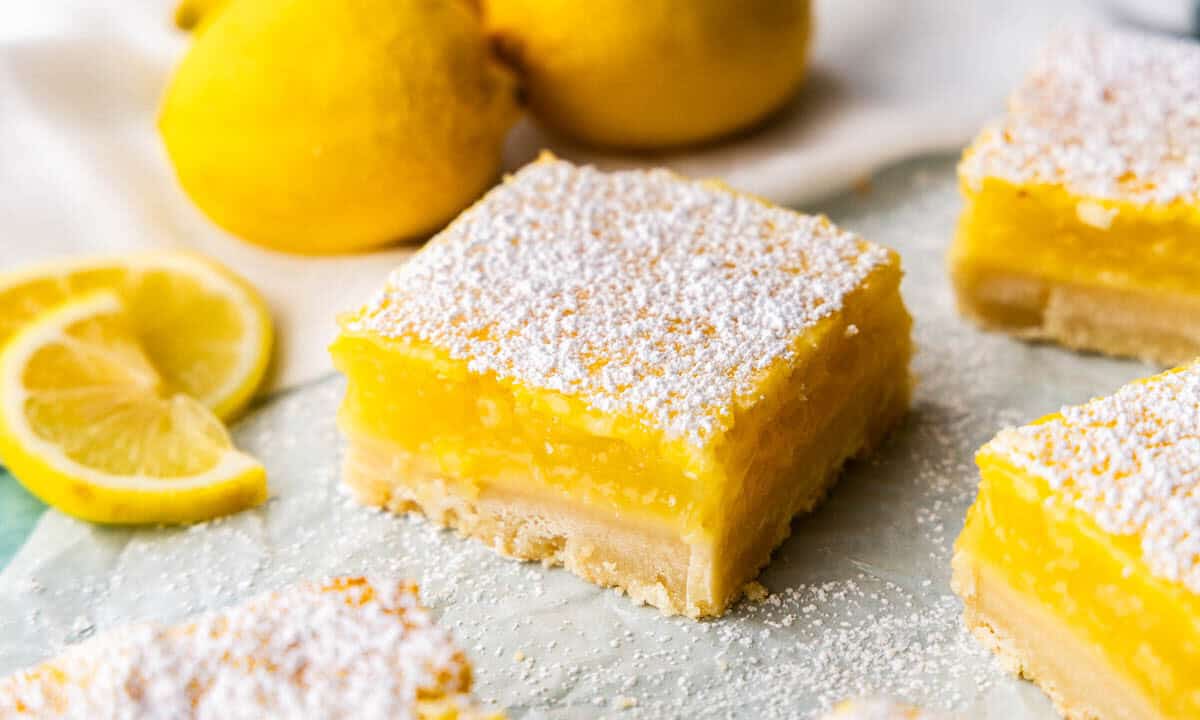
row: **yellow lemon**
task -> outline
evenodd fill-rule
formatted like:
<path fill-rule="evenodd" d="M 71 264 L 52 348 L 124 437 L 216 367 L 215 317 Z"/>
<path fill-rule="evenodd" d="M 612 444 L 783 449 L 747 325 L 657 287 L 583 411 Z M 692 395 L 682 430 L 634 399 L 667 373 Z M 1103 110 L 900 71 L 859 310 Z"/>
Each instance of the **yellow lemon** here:
<path fill-rule="evenodd" d="M 107 291 L 72 300 L 35 318 L 14 335 L 0 353 L 0 454 L 15 477 L 41 500 L 73 516 L 101 523 L 146 523 L 198 521 L 242 509 L 266 500 L 265 470 L 256 460 L 234 449 L 222 423 L 200 402 L 168 389 L 138 342 L 136 329 L 117 294 Z"/>
<path fill-rule="evenodd" d="M 565 134 L 593 144 L 634 148 L 652 148 L 694 143 L 725 135 L 758 122 L 791 97 L 804 77 L 811 29 L 810 0 L 530 0 L 484 0 L 485 22 L 505 57 L 522 73 L 532 112 L 545 124 Z"/>
<path fill-rule="evenodd" d="M 193 396 L 224 419 L 235 415 L 252 397 L 267 369 L 272 343 L 272 326 L 266 305 L 250 286 L 219 264 L 190 253 L 152 251 L 115 256 L 98 256 L 63 259 L 0 274 L 0 345 L 44 311 L 73 298 L 101 289 L 116 291 L 126 305 L 138 341 L 166 388 Z"/>
<path fill-rule="evenodd" d="M 498 176 L 503 138 L 518 115 L 514 77 L 493 58 L 476 8 L 465 0 L 255 0 L 230 3 L 208 21 L 174 74 L 162 105 L 159 128 L 181 184 L 198 206 L 219 225 L 249 241 L 287 252 L 320 253 L 357 250 L 433 232 L 478 197 Z"/>

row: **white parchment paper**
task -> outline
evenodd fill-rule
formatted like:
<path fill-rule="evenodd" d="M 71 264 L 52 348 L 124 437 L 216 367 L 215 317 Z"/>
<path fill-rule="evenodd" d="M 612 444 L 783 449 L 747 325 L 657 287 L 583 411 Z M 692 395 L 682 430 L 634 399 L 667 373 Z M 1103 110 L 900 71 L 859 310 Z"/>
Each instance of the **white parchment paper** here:
<path fill-rule="evenodd" d="M 976 488 L 972 452 L 1000 428 L 1113 389 L 1152 368 L 983 334 L 955 316 L 943 261 L 959 205 L 950 159 L 918 161 L 884 173 L 869 190 L 837 199 L 828 208 L 836 222 L 901 251 L 906 269 L 905 298 L 916 319 L 918 389 L 911 414 L 874 459 L 851 466 L 824 506 L 800 521 L 761 579 L 772 594 L 760 603 L 745 602 L 724 619 L 700 623 L 669 617 L 581 581 L 561 570 L 503 560 L 477 544 L 429 526 L 356 506 L 338 489 L 339 442 L 333 420 L 343 381 L 331 377 L 276 398 L 236 427 L 237 440 L 267 464 L 273 499 L 260 509 L 192 528 L 134 530 L 97 528 L 50 512 L 0 579 L 0 674 L 34 663 L 71 642 L 133 619 L 175 619 L 303 578 L 370 571 L 417 578 L 424 596 L 476 662 L 478 693 L 519 718 L 804 718 L 847 695 L 883 694 L 992 719 L 1053 718 L 1049 704 L 1034 686 L 1006 677 L 960 626 L 960 605 L 948 588 L 950 548 Z"/>

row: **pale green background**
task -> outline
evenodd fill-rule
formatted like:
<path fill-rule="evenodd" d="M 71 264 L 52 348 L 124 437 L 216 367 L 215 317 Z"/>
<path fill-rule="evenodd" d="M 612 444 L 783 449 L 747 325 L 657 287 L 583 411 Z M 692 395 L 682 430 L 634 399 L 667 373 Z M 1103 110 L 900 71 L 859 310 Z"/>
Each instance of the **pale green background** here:
<path fill-rule="evenodd" d="M 0 467 L 0 568 L 4 567 L 23 542 L 44 510 L 45 505 L 28 493 L 4 468 Z"/>

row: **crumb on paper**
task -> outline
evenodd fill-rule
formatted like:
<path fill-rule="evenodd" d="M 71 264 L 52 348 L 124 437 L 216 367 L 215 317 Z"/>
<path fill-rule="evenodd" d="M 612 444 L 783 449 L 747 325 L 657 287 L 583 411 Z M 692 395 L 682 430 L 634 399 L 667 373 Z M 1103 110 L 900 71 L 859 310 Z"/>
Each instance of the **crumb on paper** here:
<path fill-rule="evenodd" d="M 743 590 L 745 597 L 752 602 L 761 602 L 767 599 L 769 595 L 768 589 L 762 584 L 757 581 L 752 581 L 744 585 Z"/>

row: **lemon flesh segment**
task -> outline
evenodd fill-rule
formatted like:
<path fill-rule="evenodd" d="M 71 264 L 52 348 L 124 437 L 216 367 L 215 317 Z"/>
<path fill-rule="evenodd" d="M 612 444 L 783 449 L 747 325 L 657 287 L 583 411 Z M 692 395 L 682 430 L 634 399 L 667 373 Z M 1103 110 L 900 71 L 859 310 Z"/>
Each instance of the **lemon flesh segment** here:
<path fill-rule="evenodd" d="M 271 320 L 265 303 L 251 287 L 223 266 L 190 253 L 174 252 L 146 252 L 121 256 L 105 256 L 56 261 L 0 275 L 0 345 L 45 310 L 97 289 L 117 292 L 131 317 L 132 331 L 167 389 L 197 398 L 224 420 L 230 418 L 245 406 L 259 386 L 267 368 L 272 342 Z"/>
<path fill-rule="evenodd" d="M 29 323 L 10 340 L 0 355 L 0 455 L 20 482 L 40 499 L 70 515 L 101 523 L 166 523 L 200 521 L 262 503 L 266 498 L 265 470 L 257 461 L 234 448 L 225 428 L 208 407 L 168 386 L 138 342 L 135 318 L 126 312 L 118 295 L 101 291 L 64 304 Z"/>

